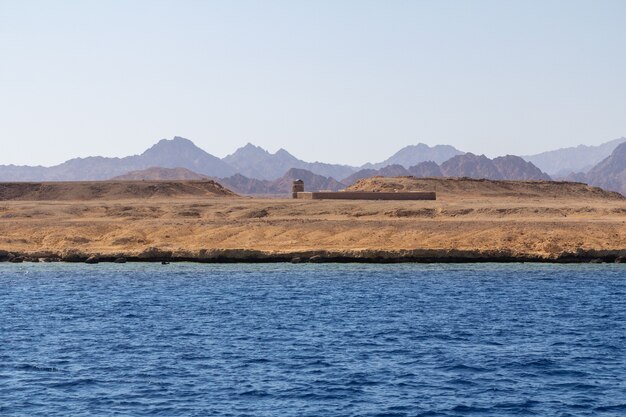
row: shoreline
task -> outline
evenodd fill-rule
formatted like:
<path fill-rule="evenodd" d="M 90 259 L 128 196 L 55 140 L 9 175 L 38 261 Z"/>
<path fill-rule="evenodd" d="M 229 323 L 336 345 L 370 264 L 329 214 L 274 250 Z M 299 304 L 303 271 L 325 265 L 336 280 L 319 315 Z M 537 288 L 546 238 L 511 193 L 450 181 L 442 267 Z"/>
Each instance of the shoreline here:
<path fill-rule="evenodd" d="M 261 199 L 196 197 L 157 199 L 66 201 L 7 201 L 0 203 L 0 262 L 176 262 L 221 263 L 323 262 L 332 263 L 461 263 L 486 262 L 511 263 L 519 262 L 557 263 L 626 262 L 626 199 L 615 199 L 585 190 L 563 190 L 560 185 L 544 195 L 536 184 L 516 184 L 513 190 L 483 190 L 486 184 L 457 181 L 455 185 L 463 189 L 459 192 L 438 190 L 437 201 L 417 201 Z"/>
<path fill-rule="evenodd" d="M 166 263 L 175 262 L 212 263 L 368 263 L 376 264 L 393 263 L 572 263 L 626 263 L 626 249 L 614 250 L 581 250 L 550 255 L 515 253 L 511 251 L 495 250 L 426 249 L 393 251 L 375 250 L 337 251 L 322 250 L 283 252 L 273 252 L 245 249 L 223 249 L 201 250 L 197 252 L 179 251 L 164 251 L 157 248 L 149 248 L 142 252 L 120 253 L 97 253 L 77 251 L 69 251 L 58 253 L 45 251 L 25 252 L 0 250 L 0 263 L 23 263 L 55 262 L 92 264 L 101 263 Z"/>

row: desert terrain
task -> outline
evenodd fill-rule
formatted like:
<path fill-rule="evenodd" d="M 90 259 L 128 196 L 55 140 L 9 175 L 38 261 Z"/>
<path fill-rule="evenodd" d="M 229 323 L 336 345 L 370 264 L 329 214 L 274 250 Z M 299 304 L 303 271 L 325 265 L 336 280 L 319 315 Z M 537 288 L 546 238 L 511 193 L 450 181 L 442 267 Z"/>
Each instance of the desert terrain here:
<path fill-rule="evenodd" d="M 438 262 L 497 261 L 617 262 L 626 261 L 626 199 L 619 194 L 580 184 L 542 181 L 503 181 L 456 179 L 421 179 L 403 177 L 399 178 L 375 178 L 358 181 L 351 189 L 386 191 L 437 191 L 437 201 L 368 201 L 268 199 L 241 197 L 211 181 L 145 181 L 111 182 L 0 184 L 0 261 L 24 261 L 199 261 L 203 262 L 272 261 L 313 262 L 319 261 L 396 262 L 407 261 Z"/>

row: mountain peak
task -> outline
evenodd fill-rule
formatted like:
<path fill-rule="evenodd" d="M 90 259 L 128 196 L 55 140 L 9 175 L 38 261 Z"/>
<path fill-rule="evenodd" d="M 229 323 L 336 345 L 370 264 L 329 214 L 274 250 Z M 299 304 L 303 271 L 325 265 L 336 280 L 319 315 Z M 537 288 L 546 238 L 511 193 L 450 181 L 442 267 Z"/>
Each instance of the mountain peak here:
<path fill-rule="evenodd" d="M 476 155 L 472 153 L 468 153 L 461 155 L 457 155 L 441 164 L 440 168 L 444 176 L 453 177 L 485 178 L 499 180 L 504 178 L 492 160 L 491 160 L 484 155 Z"/>
<path fill-rule="evenodd" d="M 409 145 L 401 149 L 385 161 L 375 164 L 367 164 L 363 167 L 369 168 L 369 167 L 378 169 L 390 165 L 401 165 L 406 168 L 413 166 L 426 161 L 434 161 L 438 165 L 455 156 L 464 154 L 465 153 L 449 145 L 437 145 L 432 147 L 421 142 L 414 145 Z"/>
<path fill-rule="evenodd" d="M 283 157 L 296 158 L 286 150 L 283 148 L 278 149 L 275 154 L 277 156 Z"/>
<path fill-rule="evenodd" d="M 265 152 L 267 152 L 266 150 L 259 146 L 252 144 L 254 143 L 248 142 L 246 145 L 240 148 L 242 150 L 261 150 Z"/>
<path fill-rule="evenodd" d="M 308 165 L 289 154 L 286 150 L 282 149 L 273 154 L 258 146 L 249 143 L 222 159 L 223 161 L 233 167 L 239 172 L 248 177 L 266 180 L 273 180 L 280 177 L 280 175 L 290 168 L 302 167 Z"/>
<path fill-rule="evenodd" d="M 235 152 L 226 158 L 238 155 L 244 155 L 248 156 L 255 155 L 265 156 L 269 154 L 269 152 L 263 148 L 259 146 L 255 145 L 249 142 L 242 147 L 238 148 Z"/>
<path fill-rule="evenodd" d="M 177 136 L 175 136 L 170 140 L 166 139 L 162 139 L 159 143 L 168 143 L 176 145 L 191 145 L 196 146 L 193 141 L 189 140 L 189 139 Z"/>
<path fill-rule="evenodd" d="M 176 149 L 191 148 L 200 149 L 190 140 L 176 135 L 173 139 L 161 139 L 155 144 L 144 152 L 144 154 L 152 150 L 171 149 Z"/>
<path fill-rule="evenodd" d="M 172 139 L 162 139 L 139 156 L 142 160 L 142 168 L 154 167 L 171 168 L 186 168 L 201 174 L 213 176 L 221 176 L 234 173 L 234 170 L 218 158 L 208 153 L 194 144 L 191 140 L 177 136 Z"/>
<path fill-rule="evenodd" d="M 191 140 L 178 136 L 174 136 L 174 138 L 170 141 L 177 142 L 192 142 Z M 166 140 L 168 139 L 164 139 L 162 140 Z"/>

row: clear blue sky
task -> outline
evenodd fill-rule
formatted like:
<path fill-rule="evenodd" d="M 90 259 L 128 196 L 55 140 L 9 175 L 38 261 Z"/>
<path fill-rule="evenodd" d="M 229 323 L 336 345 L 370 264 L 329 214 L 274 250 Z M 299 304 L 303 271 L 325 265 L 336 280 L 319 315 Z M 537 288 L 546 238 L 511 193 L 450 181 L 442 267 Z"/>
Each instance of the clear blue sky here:
<path fill-rule="evenodd" d="M 220 158 L 250 141 L 272 151 L 283 147 L 302 159 L 355 164 L 382 160 L 403 146 L 417 142 L 451 144 L 463 150 L 495 156 L 508 153 L 525 154 L 583 143 L 595 144 L 626 135 L 626 0 L 616 0 L 376 1 L 270 1 L 176 1 L 90 0 L 60 1 L 0 0 L 0 164 L 55 164 L 75 156 L 101 155 L 117 157 L 140 152 L 160 139 L 183 135 Z"/>

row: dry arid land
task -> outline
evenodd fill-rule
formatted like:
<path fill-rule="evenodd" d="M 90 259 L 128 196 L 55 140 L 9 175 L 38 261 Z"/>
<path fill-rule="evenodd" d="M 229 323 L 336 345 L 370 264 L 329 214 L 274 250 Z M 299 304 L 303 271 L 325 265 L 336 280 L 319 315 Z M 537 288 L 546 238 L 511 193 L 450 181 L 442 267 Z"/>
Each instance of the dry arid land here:
<path fill-rule="evenodd" d="M 437 189 L 437 201 L 354 201 L 267 199 L 234 196 L 224 192 L 204 195 L 167 193 L 142 194 L 138 198 L 123 193 L 73 196 L 68 191 L 61 197 L 53 193 L 53 200 L 45 192 L 14 194 L 0 202 L 0 260 L 9 261 L 59 260 L 81 262 L 89 259 L 95 261 L 166 261 L 187 260 L 208 262 L 263 261 L 457 262 L 470 261 L 538 261 L 581 262 L 598 261 L 615 262 L 626 261 L 626 200 L 621 196 L 581 185 L 564 187 L 557 183 L 507 182 L 460 180 L 424 183 L 417 180 L 380 178 L 358 182 L 353 188 L 386 190 Z"/>

